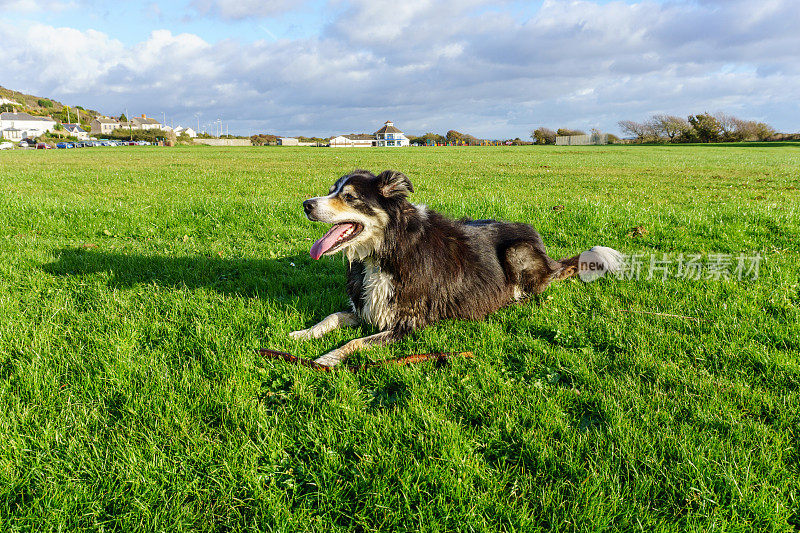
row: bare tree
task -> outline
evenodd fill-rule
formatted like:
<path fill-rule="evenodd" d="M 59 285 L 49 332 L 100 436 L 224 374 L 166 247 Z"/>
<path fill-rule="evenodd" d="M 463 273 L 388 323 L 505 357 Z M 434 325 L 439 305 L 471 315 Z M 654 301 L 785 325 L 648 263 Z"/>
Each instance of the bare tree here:
<path fill-rule="evenodd" d="M 674 142 L 689 130 L 690 126 L 687 120 L 677 116 L 669 115 L 659 114 L 653 116 L 650 122 L 651 127 L 658 137 L 666 139 L 670 142 Z"/>
<path fill-rule="evenodd" d="M 737 124 L 741 121 L 734 116 L 721 112 L 717 112 L 713 117 L 715 118 L 719 126 L 721 139 L 723 142 L 727 142 L 739 140 L 737 133 Z"/>
<path fill-rule="evenodd" d="M 622 131 L 627 134 L 636 137 L 636 141 L 643 142 L 648 135 L 649 129 L 647 124 L 628 120 L 623 120 L 618 122 L 618 124 Z"/>

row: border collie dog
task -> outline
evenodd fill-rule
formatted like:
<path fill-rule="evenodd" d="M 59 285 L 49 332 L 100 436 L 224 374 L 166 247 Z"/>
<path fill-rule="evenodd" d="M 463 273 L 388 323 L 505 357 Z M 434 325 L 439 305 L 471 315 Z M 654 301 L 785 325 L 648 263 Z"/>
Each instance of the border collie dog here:
<path fill-rule="evenodd" d="M 353 310 L 334 313 L 308 329 L 292 332 L 290 336 L 300 339 L 318 338 L 339 327 L 366 323 L 375 327 L 380 333 L 351 341 L 317 359 L 318 363 L 334 367 L 355 351 L 373 345 L 391 343 L 418 329 L 446 318 L 476 320 L 513 302 L 542 292 L 552 281 L 566 278 L 588 268 L 585 258 L 580 255 L 558 261 L 548 257 L 541 236 L 530 225 L 489 220 L 450 219 L 421 205 L 414 205 L 407 199 L 413 188 L 409 178 L 401 172 L 388 170 L 376 175 L 364 170 L 357 170 L 338 179 L 327 195 L 306 200 L 303 205 L 307 219 L 332 224 L 331 229 L 311 246 L 310 255 L 314 259 L 342 251 L 347 259 L 347 289 Z M 621 255 L 610 248 L 596 246 L 587 252 L 593 259 L 592 268 L 602 273 L 617 270 L 621 264 Z"/>

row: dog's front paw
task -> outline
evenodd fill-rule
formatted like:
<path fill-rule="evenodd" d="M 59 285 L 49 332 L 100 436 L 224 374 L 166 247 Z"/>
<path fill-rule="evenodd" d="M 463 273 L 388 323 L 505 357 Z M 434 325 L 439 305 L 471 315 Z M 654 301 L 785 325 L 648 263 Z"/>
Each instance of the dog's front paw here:
<path fill-rule="evenodd" d="M 289 335 L 291 338 L 303 340 L 306 339 L 310 339 L 314 338 L 312 330 L 314 328 L 309 328 L 307 329 L 290 332 Z"/>
<path fill-rule="evenodd" d="M 347 354 L 343 353 L 343 351 L 339 349 L 336 349 L 331 351 L 316 359 L 315 362 L 324 366 L 333 367 L 337 365 L 343 361 L 347 358 Z"/>

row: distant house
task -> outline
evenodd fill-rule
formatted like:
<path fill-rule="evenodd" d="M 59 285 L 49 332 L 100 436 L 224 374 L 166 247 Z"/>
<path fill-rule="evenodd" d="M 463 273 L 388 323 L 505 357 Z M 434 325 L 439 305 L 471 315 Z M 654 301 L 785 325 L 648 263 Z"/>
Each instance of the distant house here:
<path fill-rule="evenodd" d="M 53 131 L 56 125 L 56 121 L 50 117 L 35 116 L 22 112 L 17 113 L 11 112 L 4 112 L 0 114 L 0 135 L 4 138 L 16 140 L 28 137 L 35 138 L 47 132 Z"/>
<path fill-rule="evenodd" d="M 95 134 L 108 135 L 118 128 L 122 127 L 122 123 L 115 119 L 107 117 L 96 117 L 91 123 L 90 133 Z"/>
<path fill-rule="evenodd" d="M 148 117 L 144 114 L 142 114 L 141 117 L 133 117 L 130 121 L 132 125 L 133 129 L 149 130 L 150 129 L 161 129 L 162 125 L 155 119 Z"/>
<path fill-rule="evenodd" d="M 384 127 L 375 132 L 376 143 L 375 146 L 384 147 L 396 147 L 409 146 L 409 140 L 407 139 L 402 131 L 395 127 L 392 121 L 386 121 L 383 126 Z"/>
<path fill-rule="evenodd" d="M 197 136 L 197 132 L 191 128 L 190 127 L 184 128 L 182 126 L 178 126 L 173 130 L 177 137 L 184 133 L 190 137 L 191 138 L 196 138 Z"/>
<path fill-rule="evenodd" d="M 335 136 L 330 139 L 330 147 L 396 147 L 409 146 L 409 141 L 402 131 L 395 127 L 392 121 L 386 121 L 384 126 L 372 135 L 364 134 L 350 134 Z"/>
<path fill-rule="evenodd" d="M 297 138 L 286 138 L 282 137 L 278 139 L 278 144 L 282 146 L 298 146 L 299 142 Z"/>
<path fill-rule="evenodd" d="M 330 139 L 330 147 L 371 147 L 376 145 L 376 140 L 375 135 L 361 134 L 350 134 L 346 135 L 339 135 Z"/>
<path fill-rule="evenodd" d="M 88 140 L 89 135 L 79 124 L 71 123 L 63 123 L 62 125 L 68 134 L 75 137 L 80 140 Z"/>

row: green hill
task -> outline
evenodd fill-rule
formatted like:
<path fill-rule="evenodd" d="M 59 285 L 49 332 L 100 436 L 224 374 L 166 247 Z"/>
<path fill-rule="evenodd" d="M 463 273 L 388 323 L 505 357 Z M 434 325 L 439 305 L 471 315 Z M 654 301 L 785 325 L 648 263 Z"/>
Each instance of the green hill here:
<path fill-rule="evenodd" d="M 27 94 L 0 86 L 0 98 L 11 100 L 18 103 L 19 107 L 12 104 L 4 104 L 0 105 L 0 111 L 9 111 L 13 108 L 18 111 L 23 111 L 33 115 L 44 116 L 51 116 L 63 122 L 76 122 L 77 115 L 76 110 L 80 110 L 80 123 L 87 124 L 95 117 L 102 114 L 100 112 L 73 105 L 67 106 L 59 101 L 44 97 Z"/>

